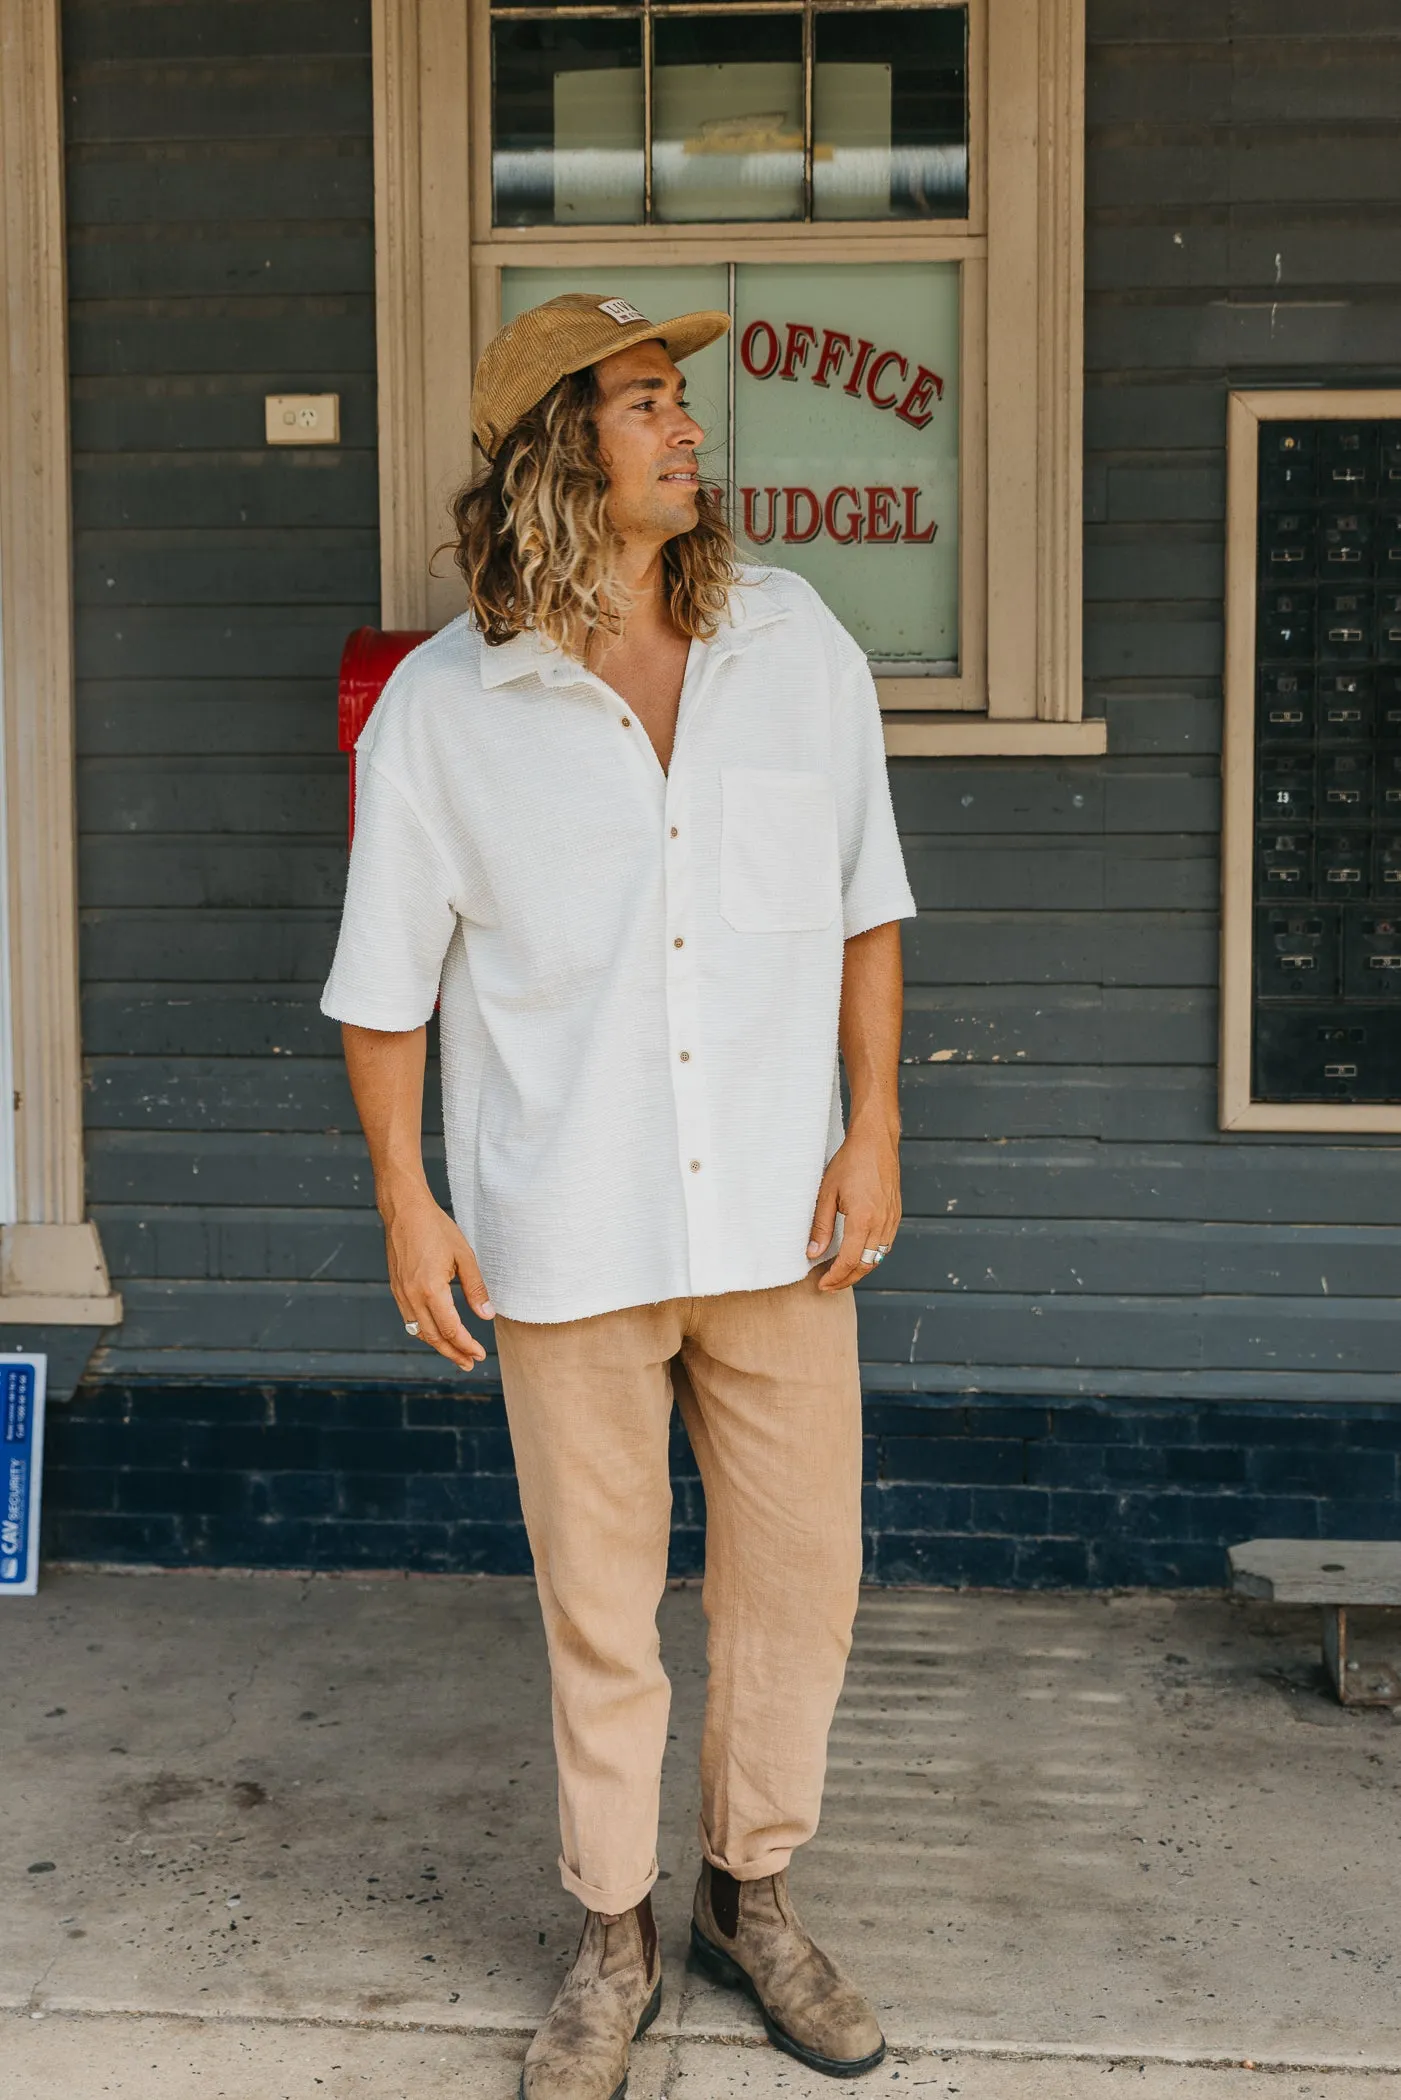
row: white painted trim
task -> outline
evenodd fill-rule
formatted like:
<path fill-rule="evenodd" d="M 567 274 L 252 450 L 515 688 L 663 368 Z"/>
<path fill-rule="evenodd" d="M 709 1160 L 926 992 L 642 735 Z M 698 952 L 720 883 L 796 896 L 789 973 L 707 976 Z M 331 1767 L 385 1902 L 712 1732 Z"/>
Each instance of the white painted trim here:
<path fill-rule="evenodd" d="M 0 266 L 7 356 L 0 365 L 0 572 L 4 577 L 3 634 L 5 836 L 8 895 L 12 1081 L 15 1105 L 15 1216 L 0 1244 L 0 1322 L 38 1318 L 32 1306 L 42 1303 L 46 1320 L 107 1324 L 120 1317 L 94 1227 L 84 1219 L 77 945 L 71 570 L 61 84 L 58 0 L 0 0 Z M 22 1282 L 37 1256 L 40 1239 L 45 1287 L 37 1296 Z"/>
<path fill-rule="evenodd" d="M 1106 723 L 1099 718 L 1076 721 L 1002 720 L 992 718 L 894 717 L 886 714 L 884 728 L 886 756 L 1045 757 L 1100 757 L 1107 749 Z"/>

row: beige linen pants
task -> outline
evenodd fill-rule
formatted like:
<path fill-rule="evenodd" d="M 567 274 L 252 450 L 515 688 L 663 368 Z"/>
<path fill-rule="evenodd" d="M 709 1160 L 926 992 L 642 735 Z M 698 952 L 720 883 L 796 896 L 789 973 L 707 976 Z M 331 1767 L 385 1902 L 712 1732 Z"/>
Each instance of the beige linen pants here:
<path fill-rule="evenodd" d="M 551 1661 L 564 1884 L 590 1908 L 617 1914 L 640 1902 L 655 1878 L 660 1777 L 670 1702 L 655 1619 L 666 1573 L 670 1512 L 668 1425 L 673 1399 L 672 1358 L 682 1359 L 675 1388 L 703 1480 L 708 1518 L 703 1604 L 708 1622 L 709 1686 L 701 1755 L 701 1843 L 710 1862 L 745 1880 L 776 1873 L 817 1826 L 828 1734 L 848 1655 L 860 1574 L 861 1415 L 853 1294 L 820 1294 L 815 1274 L 784 1288 L 664 1302 L 556 1325 L 495 1320 L 507 1411 Z"/>

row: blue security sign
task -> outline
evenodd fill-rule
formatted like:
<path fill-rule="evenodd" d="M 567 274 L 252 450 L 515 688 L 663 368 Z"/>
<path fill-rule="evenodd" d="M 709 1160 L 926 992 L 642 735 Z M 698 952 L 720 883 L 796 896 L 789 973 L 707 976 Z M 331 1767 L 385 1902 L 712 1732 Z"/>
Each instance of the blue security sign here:
<path fill-rule="evenodd" d="M 46 1356 L 42 1355 L 0 1355 L 0 1497 L 0 1594 L 33 1595 L 37 1589 Z"/>

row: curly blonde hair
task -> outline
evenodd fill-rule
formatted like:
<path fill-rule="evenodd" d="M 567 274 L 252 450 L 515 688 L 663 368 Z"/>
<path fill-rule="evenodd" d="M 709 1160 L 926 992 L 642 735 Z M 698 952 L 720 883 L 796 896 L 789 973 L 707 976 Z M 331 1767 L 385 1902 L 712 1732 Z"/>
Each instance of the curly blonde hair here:
<path fill-rule="evenodd" d="M 619 634 L 627 609 L 627 593 L 617 572 L 622 542 L 607 517 L 609 482 L 599 450 L 594 411 L 599 397 L 593 373 L 587 370 L 565 376 L 516 424 L 485 471 L 459 493 L 451 508 L 457 531 L 454 559 L 466 582 L 472 611 L 487 644 L 496 647 L 529 628 L 580 662 L 596 634 Z M 673 623 L 688 638 L 707 640 L 716 632 L 736 580 L 735 548 L 718 486 L 702 483 L 697 494 L 699 523 L 666 544 L 662 553 L 664 586 Z"/>

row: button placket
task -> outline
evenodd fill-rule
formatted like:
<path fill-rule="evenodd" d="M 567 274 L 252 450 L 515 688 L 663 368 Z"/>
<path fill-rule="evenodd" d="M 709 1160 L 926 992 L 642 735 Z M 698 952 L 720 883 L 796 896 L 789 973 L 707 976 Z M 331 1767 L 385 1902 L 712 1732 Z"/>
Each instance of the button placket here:
<path fill-rule="evenodd" d="M 678 1156 L 688 1229 L 690 1278 L 693 1288 L 702 1290 L 718 1268 L 720 1253 L 716 1176 L 709 1169 L 712 1153 L 703 1060 L 695 1054 L 703 1040 L 693 938 L 696 904 L 690 825 L 685 818 L 684 773 L 678 770 L 675 757 L 667 782 L 664 816 L 664 891 L 666 903 L 666 999 Z"/>

